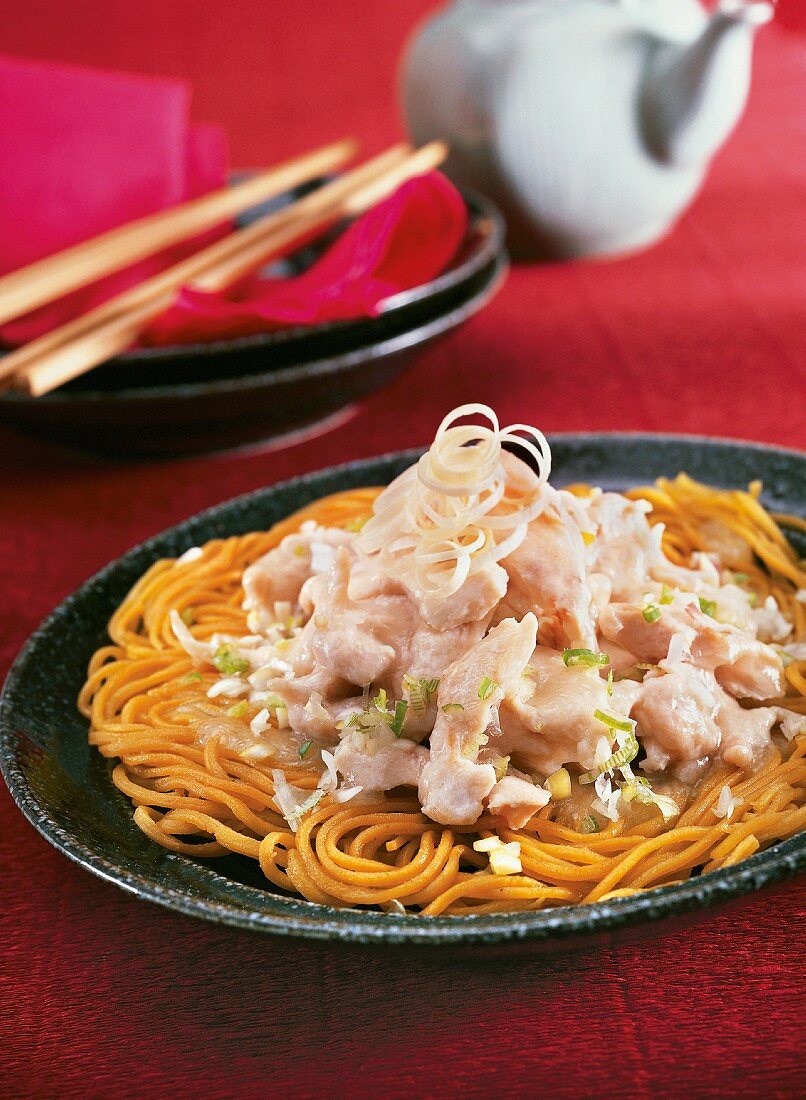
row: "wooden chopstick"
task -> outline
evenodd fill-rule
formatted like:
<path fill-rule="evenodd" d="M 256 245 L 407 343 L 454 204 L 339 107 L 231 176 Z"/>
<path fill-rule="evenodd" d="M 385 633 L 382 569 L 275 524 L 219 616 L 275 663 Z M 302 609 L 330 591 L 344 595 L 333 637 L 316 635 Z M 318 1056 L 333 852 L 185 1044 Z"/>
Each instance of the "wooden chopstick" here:
<path fill-rule="evenodd" d="M 251 225 L 148 282 L 159 286 L 155 293 L 146 292 L 142 283 L 138 298 L 129 293 L 118 297 L 129 299 L 122 307 L 114 308 L 111 302 L 93 312 L 105 314 L 100 321 L 82 330 L 77 337 L 62 342 L 27 361 L 16 383 L 37 397 L 128 348 L 145 326 L 171 304 L 176 290 L 190 281 L 206 289 L 225 289 L 268 260 L 287 254 L 304 241 L 310 240 L 345 217 L 357 215 L 396 189 L 403 181 L 438 166 L 448 152 L 442 143 L 434 143 L 407 155 L 404 147 L 392 149 L 290 206 Z M 194 260 L 194 271 L 188 270 Z"/>
<path fill-rule="evenodd" d="M 328 226 L 346 218 L 357 216 L 389 195 L 406 180 L 438 166 L 446 157 L 448 148 L 439 142 L 433 142 L 394 162 L 383 165 L 382 171 L 364 179 L 356 179 L 355 186 L 345 190 L 334 200 L 332 212 L 325 206 L 302 200 L 297 206 L 297 217 L 286 227 L 280 227 L 269 242 L 258 240 L 251 246 L 240 249 L 228 259 L 218 262 L 191 282 L 192 288 L 213 292 L 225 290 L 273 257 L 282 255 L 309 237 L 320 235 Z M 301 223 L 310 216 L 312 220 L 309 228 Z M 267 242 L 271 252 L 266 253 Z"/>
<path fill-rule="evenodd" d="M 123 314 L 132 315 L 149 301 L 175 292 L 209 267 L 225 260 L 235 251 L 295 217 L 299 202 L 275 212 L 228 236 L 166 270 L 114 297 L 88 312 L 14 351 L 0 360 L 0 390 L 15 376 L 25 374 L 28 369 L 57 353 L 60 348 L 83 337 L 97 327 Z M 309 207 L 339 196 L 354 186 L 353 180 L 362 180 L 404 157 L 409 146 L 399 145 L 298 201 Z"/>
<path fill-rule="evenodd" d="M 189 239 L 255 205 L 344 165 L 357 152 L 357 143 L 351 139 L 344 139 L 278 165 L 232 187 L 227 187 L 182 204 L 133 221 L 0 278 L 0 324 L 182 241 Z"/>

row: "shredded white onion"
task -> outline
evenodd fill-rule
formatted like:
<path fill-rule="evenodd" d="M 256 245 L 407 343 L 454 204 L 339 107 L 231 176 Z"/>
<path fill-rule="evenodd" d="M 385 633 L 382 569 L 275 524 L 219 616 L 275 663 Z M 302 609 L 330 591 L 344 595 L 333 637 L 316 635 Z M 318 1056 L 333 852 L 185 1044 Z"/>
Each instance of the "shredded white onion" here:
<path fill-rule="evenodd" d="M 320 789 L 332 792 L 335 791 L 338 785 L 338 776 L 333 753 L 325 749 L 321 749 L 321 757 L 326 769 L 319 781 L 318 786 Z"/>
<path fill-rule="evenodd" d="M 253 718 L 250 723 L 250 728 L 252 733 L 257 736 L 261 734 L 268 727 L 270 714 L 268 708 L 263 708 Z"/>
<path fill-rule="evenodd" d="M 329 570 L 333 562 L 335 555 L 335 548 L 328 543 L 315 541 L 311 543 L 311 560 L 310 565 L 311 569 L 314 574 L 320 574 Z"/>
<path fill-rule="evenodd" d="M 178 559 L 177 557 L 175 564 L 179 565 L 195 561 L 202 557 L 204 552 L 202 548 L 198 546 L 194 546 L 185 551 Z"/>
<path fill-rule="evenodd" d="M 272 775 L 274 786 L 274 799 L 293 832 L 296 832 L 302 817 L 316 806 L 326 792 L 320 789 L 310 792 L 292 785 L 287 780 L 283 771 L 279 769 L 272 769 Z"/>
<path fill-rule="evenodd" d="M 218 680 L 208 689 L 207 694 L 210 699 L 220 696 L 233 697 L 249 692 L 249 685 L 239 678 L 235 677 L 227 677 Z"/>
<path fill-rule="evenodd" d="M 169 619 L 174 634 L 181 646 L 196 664 L 209 662 L 214 651 L 212 643 L 202 642 L 194 637 L 181 617 L 178 611 L 171 609 L 169 613 Z"/>
<path fill-rule="evenodd" d="M 502 429 L 493 410 L 482 404 L 467 404 L 456 408 L 442 420 L 432 446 L 416 465 L 405 471 L 375 500 L 374 513 L 358 535 L 358 544 L 366 554 L 379 554 L 384 570 L 417 591 L 444 598 L 458 591 L 470 575 L 494 563 L 515 550 L 525 536 L 528 523 L 541 513 L 548 499 L 542 488 L 550 473 L 551 458 L 548 442 L 538 429 L 518 423 Z M 502 444 L 518 445 L 533 461 L 537 470 L 537 486 L 519 487 L 508 481 L 502 461 Z M 490 423 L 456 425 L 456 420 L 478 415 Z"/>
<path fill-rule="evenodd" d="M 339 789 L 332 793 L 334 800 L 339 803 L 344 803 L 356 796 L 363 790 L 363 786 L 358 785 L 351 787 Z"/>
<path fill-rule="evenodd" d="M 740 807 L 743 801 L 740 797 L 732 795 L 731 788 L 727 785 L 723 785 L 720 795 L 714 810 L 715 815 L 719 818 L 725 818 L 729 820 L 732 816 L 736 808 Z"/>
<path fill-rule="evenodd" d="M 240 755 L 245 759 L 252 760 L 263 760 L 268 758 L 271 754 L 271 750 L 269 746 L 256 744 L 242 750 Z"/>

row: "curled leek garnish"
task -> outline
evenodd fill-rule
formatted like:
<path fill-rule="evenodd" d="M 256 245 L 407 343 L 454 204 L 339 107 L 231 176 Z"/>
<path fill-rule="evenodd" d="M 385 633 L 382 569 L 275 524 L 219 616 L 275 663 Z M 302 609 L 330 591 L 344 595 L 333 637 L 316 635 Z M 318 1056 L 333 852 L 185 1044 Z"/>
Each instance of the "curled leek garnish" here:
<path fill-rule="evenodd" d="M 431 447 L 418 463 L 399 476 L 374 502 L 372 516 L 358 533 L 358 544 L 366 554 L 379 554 L 383 570 L 421 593 L 446 598 L 458 591 L 470 574 L 489 567 L 516 549 L 525 537 L 528 524 L 542 512 L 549 498 L 544 486 L 550 471 L 550 450 L 544 436 L 536 429 L 519 423 L 501 428 L 493 410 L 483 405 L 470 404 L 455 409 L 442 422 Z M 515 478 L 508 472 L 503 457 L 504 444 L 517 448 L 537 472 L 537 480 Z M 482 418 L 486 423 L 458 424 L 467 417 Z"/>

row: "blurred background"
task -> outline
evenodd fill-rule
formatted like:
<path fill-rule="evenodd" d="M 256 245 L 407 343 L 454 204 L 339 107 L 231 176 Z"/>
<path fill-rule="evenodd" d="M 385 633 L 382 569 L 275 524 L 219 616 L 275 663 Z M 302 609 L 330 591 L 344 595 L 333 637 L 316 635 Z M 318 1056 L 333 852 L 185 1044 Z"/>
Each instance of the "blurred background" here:
<path fill-rule="evenodd" d="M 354 133 L 371 153 L 404 133 L 397 94 L 397 72 L 404 44 L 423 19 L 447 6 L 430 0 L 191 0 L 141 0 L 137 5 L 123 0 L 27 0 L 23 9 L 11 0 L 0 0 L 3 29 L 3 53 L 186 79 L 194 86 L 194 114 L 222 127 L 229 137 L 232 163 L 245 166 L 265 164 L 329 141 L 337 134 Z M 806 30 L 806 5 L 800 0 L 780 0 L 772 30 Z M 761 33 L 755 95 L 761 97 L 768 82 Z M 788 90 L 790 107 L 803 96 L 803 85 L 792 84 Z M 762 118 L 764 107 L 761 103 L 754 114 Z"/>
<path fill-rule="evenodd" d="M 745 114 L 716 154 L 702 189 L 669 235 L 647 250 L 603 262 L 556 262 L 515 266 L 500 293 L 481 312 L 439 344 L 424 349 L 404 377 L 372 398 L 374 410 L 394 409 L 408 386 L 520 406 L 525 392 L 536 403 L 535 416 L 549 429 L 631 428 L 731 435 L 799 446 L 804 442 L 800 418 L 792 414 L 791 393 L 803 393 L 802 358 L 806 344 L 806 274 L 802 260 L 806 234 L 806 7 L 795 0 L 782 0 L 770 25 L 759 28 L 753 49 L 751 90 Z M 145 0 L 137 5 L 116 0 L 29 0 L 24 7 L 0 0 L 5 55 L 184 80 L 192 90 L 192 119 L 221 128 L 232 169 L 266 166 L 345 135 L 355 135 L 366 156 L 405 136 L 400 93 L 401 58 L 425 19 L 446 6 L 426 0 L 304 0 Z M 763 402 L 738 399 L 744 388 L 767 375 L 771 357 L 778 373 Z M 509 374 L 506 394 L 483 367 L 506 350 Z M 12 423 L 21 406 L 5 404 L 4 419 Z M 467 359 L 480 366 L 470 377 L 462 365 Z"/>

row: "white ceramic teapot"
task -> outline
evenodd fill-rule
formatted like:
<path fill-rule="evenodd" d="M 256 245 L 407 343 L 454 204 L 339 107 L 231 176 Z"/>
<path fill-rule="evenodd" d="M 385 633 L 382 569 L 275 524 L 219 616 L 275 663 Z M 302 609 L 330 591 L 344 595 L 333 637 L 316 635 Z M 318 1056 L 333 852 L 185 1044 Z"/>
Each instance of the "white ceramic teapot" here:
<path fill-rule="evenodd" d="M 445 169 L 455 181 L 486 192 L 500 204 L 508 220 L 511 246 L 516 255 L 535 258 L 609 254 L 638 248 L 659 239 L 692 199 L 713 156 L 738 120 L 748 95 L 753 31 L 774 14 L 770 3 L 723 0 L 711 16 L 694 0 L 457 0 L 420 30 L 410 46 L 403 70 L 403 97 L 409 128 L 414 141 L 444 138 L 452 149 Z"/>

